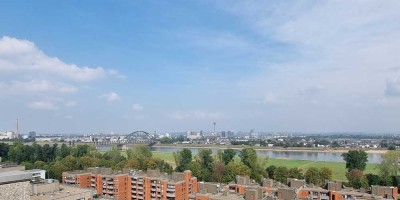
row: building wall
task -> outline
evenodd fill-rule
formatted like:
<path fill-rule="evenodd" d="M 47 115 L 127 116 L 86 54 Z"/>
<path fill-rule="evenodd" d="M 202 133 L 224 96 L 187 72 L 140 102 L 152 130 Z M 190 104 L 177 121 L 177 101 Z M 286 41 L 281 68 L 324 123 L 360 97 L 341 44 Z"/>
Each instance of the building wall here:
<path fill-rule="evenodd" d="M 29 181 L 24 181 L 26 182 L 22 182 L 12 183 L 8 184 L 0 185 L 0 199 L 9 200 L 23 200 L 30 199 L 30 193 L 29 195 L 30 188 L 31 186 Z"/>

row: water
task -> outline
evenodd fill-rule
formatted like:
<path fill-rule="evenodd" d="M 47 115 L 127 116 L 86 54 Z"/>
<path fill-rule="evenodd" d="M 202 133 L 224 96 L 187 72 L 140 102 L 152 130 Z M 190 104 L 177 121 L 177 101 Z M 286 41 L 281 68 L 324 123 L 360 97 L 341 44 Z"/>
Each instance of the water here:
<path fill-rule="evenodd" d="M 275 151 L 264 149 L 266 150 L 255 150 L 259 156 L 267 156 L 270 158 L 276 158 L 296 160 L 302 160 L 321 161 L 325 161 L 344 162 L 340 152 L 327 152 L 293 151 Z M 182 149 L 185 147 L 159 147 L 155 146 L 151 148 L 153 151 L 166 152 L 174 152 Z M 382 160 L 381 155 L 383 154 L 377 153 L 368 153 L 368 163 L 380 163 Z M 197 154 L 199 150 L 205 148 L 200 148 L 192 147 L 194 148 L 189 148 L 193 154 Z M 210 148 L 215 154 L 218 148 Z M 238 152 L 241 150 L 235 150 Z"/>

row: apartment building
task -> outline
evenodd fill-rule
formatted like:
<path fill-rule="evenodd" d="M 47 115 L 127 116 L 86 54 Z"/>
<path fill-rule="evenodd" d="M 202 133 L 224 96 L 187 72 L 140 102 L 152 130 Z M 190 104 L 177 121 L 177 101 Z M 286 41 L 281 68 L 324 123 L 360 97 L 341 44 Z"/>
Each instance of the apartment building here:
<path fill-rule="evenodd" d="M 137 200 L 189 200 L 189 195 L 198 191 L 197 177 L 192 177 L 192 173 L 188 170 L 184 172 L 174 172 L 170 175 L 162 173 L 158 170 L 148 170 L 145 172 L 136 170 L 126 169 L 119 171 L 114 171 L 108 168 L 89 168 L 85 171 L 65 172 L 63 174 L 63 183 L 82 186 L 80 187 L 90 187 L 94 189 L 96 193 L 104 197 L 124 200 L 128 199 Z M 89 183 L 85 182 L 89 179 Z"/>

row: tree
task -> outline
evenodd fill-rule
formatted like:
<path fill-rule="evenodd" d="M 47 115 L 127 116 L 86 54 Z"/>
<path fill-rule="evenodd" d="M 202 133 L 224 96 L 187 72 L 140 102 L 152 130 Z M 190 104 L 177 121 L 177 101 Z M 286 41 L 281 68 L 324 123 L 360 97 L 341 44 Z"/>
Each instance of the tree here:
<path fill-rule="evenodd" d="M 368 181 L 366 177 L 364 176 L 362 171 L 358 169 L 355 168 L 350 171 L 346 173 L 346 176 L 348 180 L 349 184 L 349 186 L 359 189 L 359 188 L 363 188 L 367 189 L 368 187 Z"/>
<path fill-rule="evenodd" d="M 222 180 L 225 170 L 225 166 L 224 162 L 218 161 L 213 164 L 213 170 L 212 179 L 217 182 L 222 182 Z"/>
<path fill-rule="evenodd" d="M 302 169 L 301 169 L 297 167 L 293 167 L 295 168 L 290 168 L 288 172 L 288 174 L 289 178 L 302 179 L 304 178 L 303 174 Z"/>
<path fill-rule="evenodd" d="M 353 169 L 358 169 L 362 171 L 364 171 L 366 167 L 366 163 L 368 162 L 368 155 L 365 151 L 361 150 L 350 150 L 346 153 L 343 153 L 342 156 L 344 160 L 346 163 L 346 168 L 347 168 L 349 172 Z"/>
<path fill-rule="evenodd" d="M 252 148 L 244 148 L 246 149 L 241 149 L 243 150 L 239 153 L 239 157 L 241 158 L 242 163 L 249 167 L 249 168 L 253 168 L 255 164 L 257 161 L 257 156 L 256 151 Z"/>
<path fill-rule="evenodd" d="M 225 149 L 222 154 L 222 159 L 224 162 L 226 166 L 229 162 L 233 161 L 232 160 L 236 155 L 236 151 L 232 149 Z"/>
<path fill-rule="evenodd" d="M 178 151 L 174 154 L 175 162 L 177 162 L 177 164 L 176 171 L 180 171 L 181 172 L 185 170 L 186 165 L 192 161 L 192 153 L 190 149 L 185 148 L 180 151 Z"/>
<path fill-rule="evenodd" d="M 139 158 L 146 158 L 152 157 L 152 153 L 151 149 L 148 145 L 140 144 L 136 144 L 133 149 L 128 149 L 127 152 L 128 159 Z"/>
<path fill-rule="evenodd" d="M 17 163 L 21 163 L 21 162 L 26 160 L 25 158 L 24 145 L 20 142 L 15 142 L 13 145 L 9 146 L 9 149 L 8 156 L 10 160 Z"/>
<path fill-rule="evenodd" d="M 48 169 L 49 178 L 57 179 L 57 180 L 61 181 L 62 179 L 61 174 L 62 176 L 62 172 L 68 171 L 67 167 L 60 161 L 57 161 L 50 165 L 50 167 Z"/>
<path fill-rule="evenodd" d="M 84 157 L 80 157 L 78 161 L 78 165 L 80 169 L 85 169 L 91 167 L 95 167 L 96 161 L 96 159 L 88 156 L 82 156 Z"/>
<path fill-rule="evenodd" d="M 160 140 L 161 143 L 164 144 L 171 144 L 175 141 L 171 138 L 169 137 L 162 137 Z"/>
<path fill-rule="evenodd" d="M 66 156 L 70 155 L 70 149 L 64 142 L 61 146 L 60 150 L 60 154 L 61 158 L 65 158 Z"/>
<path fill-rule="evenodd" d="M 319 170 L 315 167 L 311 167 L 307 169 L 304 176 L 307 183 L 317 185 L 321 185 L 322 183 L 321 184 L 320 174 Z"/>
<path fill-rule="evenodd" d="M 0 156 L 3 160 L 7 158 L 10 146 L 9 148 L 9 145 L 6 143 L 0 143 Z"/>
<path fill-rule="evenodd" d="M 332 180 L 332 176 L 333 172 L 332 172 L 331 168 L 325 167 L 323 167 L 319 169 L 320 176 L 318 177 L 320 177 L 320 181 L 322 184 L 329 180 Z"/>
<path fill-rule="evenodd" d="M 266 168 L 266 170 L 267 174 L 270 179 L 274 179 L 274 174 L 277 167 L 274 165 L 272 165 Z"/>
<path fill-rule="evenodd" d="M 198 154 L 197 157 L 200 164 L 203 169 L 206 169 L 211 172 L 212 168 L 213 160 L 212 154 L 212 150 L 210 149 L 201 149 Z"/>
<path fill-rule="evenodd" d="M 70 171 L 78 169 L 78 160 L 73 156 L 70 155 L 66 157 L 62 160 L 62 162 L 67 170 L 68 171 Z"/>
<path fill-rule="evenodd" d="M 198 178 L 199 180 L 204 181 L 202 178 L 202 167 L 200 163 L 195 161 L 192 161 L 186 164 L 186 169 L 190 170 L 191 171 L 193 176 Z"/>
<path fill-rule="evenodd" d="M 250 169 L 249 167 L 240 162 L 231 161 L 225 168 L 225 173 L 223 177 L 223 181 L 224 183 L 228 183 L 235 180 L 236 176 L 239 175 L 250 175 L 251 170 Z"/>
<path fill-rule="evenodd" d="M 24 161 L 25 162 L 21 162 L 21 165 L 24 166 L 25 166 L 25 170 L 29 170 L 34 169 L 34 164 L 33 163 Z"/>
<path fill-rule="evenodd" d="M 374 185 L 381 185 L 381 180 L 379 176 L 375 174 L 367 174 L 364 176 L 366 176 L 368 183 L 369 186 Z"/>
<path fill-rule="evenodd" d="M 288 168 L 283 166 L 280 166 L 276 168 L 274 172 L 274 178 L 273 178 L 274 180 L 279 182 L 282 183 L 286 184 L 287 180 L 288 176 L 289 178 Z"/>
<path fill-rule="evenodd" d="M 382 162 L 378 165 L 379 172 L 381 183 L 381 184 L 386 185 L 392 185 L 396 183 L 394 182 L 398 182 L 396 178 L 392 178 L 394 177 L 398 177 L 398 173 L 400 169 L 400 152 L 399 150 L 393 151 L 395 150 L 391 151 L 388 151 L 388 152 L 384 154 Z"/>

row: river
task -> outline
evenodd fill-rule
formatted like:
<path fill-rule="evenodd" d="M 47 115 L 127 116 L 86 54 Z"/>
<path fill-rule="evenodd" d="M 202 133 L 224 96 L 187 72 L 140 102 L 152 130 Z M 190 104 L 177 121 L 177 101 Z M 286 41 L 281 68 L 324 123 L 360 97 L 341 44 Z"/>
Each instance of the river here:
<path fill-rule="evenodd" d="M 328 152 L 306 151 L 280 151 L 264 149 L 262 150 L 255 150 L 259 156 L 268 156 L 269 158 L 299 160 L 325 161 L 344 162 L 342 155 L 341 157 L 342 152 Z M 174 152 L 183 148 L 189 148 L 187 147 L 163 147 L 153 146 L 152 149 L 153 151 L 166 152 Z M 378 153 L 368 153 L 368 163 L 380 163 L 382 160 L 381 156 L 384 154 Z M 200 148 L 192 147 L 191 150 L 193 154 L 197 154 L 199 150 L 205 148 Z M 215 154 L 218 148 L 210 148 Z M 241 150 L 235 150 L 238 152 Z"/>
<path fill-rule="evenodd" d="M 345 162 L 341 156 L 342 152 L 328 152 L 308 151 L 304 150 L 304 151 L 299 150 L 293 151 L 283 151 L 263 149 L 255 150 L 259 156 L 266 156 L 269 158 L 281 159 L 300 160 L 322 161 Z M 197 154 L 200 149 L 205 149 L 207 148 L 189 147 L 179 147 L 175 146 L 167 147 L 155 146 L 151 147 L 153 151 L 166 152 L 175 152 L 184 148 L 187 148 L 191 150 L 193 154 Z M 368 152 L 368 163 L 380 163 L 382 160 L 382 153 L 376 153 Z M 98 149 L 101 150 L 106 150 L 110 149 L 110 146 L 99 146 Z M 212 153 L 216 153 L 219 148 L 210 147 L 210 149 L 214 152 Z M 235 149 L 237 153 L 241 150 Z"/>

